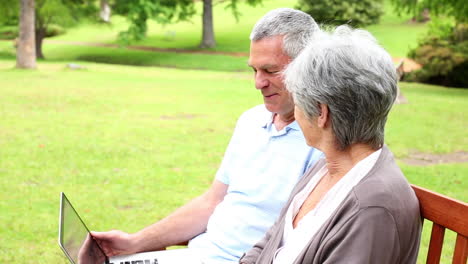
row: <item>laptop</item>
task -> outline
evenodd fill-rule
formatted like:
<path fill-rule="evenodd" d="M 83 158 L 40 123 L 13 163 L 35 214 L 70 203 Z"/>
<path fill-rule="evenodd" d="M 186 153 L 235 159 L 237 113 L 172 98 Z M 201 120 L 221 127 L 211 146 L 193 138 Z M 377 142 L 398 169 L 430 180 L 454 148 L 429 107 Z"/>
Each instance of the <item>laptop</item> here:
<path fill-rule="evenodd" d="M 59 228 L 59 234 L 58 243 L 65 255 L 72 264 L 177 264 L 181 263 L 188 264 L 201 264 L 200 258 L 191 250 L 187 248 L 161 251 L 157 251 L 110 257 L 106 255 L 102 249 L 89 232 L 89 230 L 63 192 L 62 191 L 60 199 Z"/>

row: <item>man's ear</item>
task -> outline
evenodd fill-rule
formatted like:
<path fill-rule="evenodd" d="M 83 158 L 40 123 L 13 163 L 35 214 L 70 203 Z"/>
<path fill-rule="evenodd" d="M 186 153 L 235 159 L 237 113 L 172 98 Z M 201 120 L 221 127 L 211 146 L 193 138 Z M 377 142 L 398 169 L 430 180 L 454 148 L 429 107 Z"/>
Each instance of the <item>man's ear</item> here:
<path fill-rule="evenodd" d="M 318 116 L 317 123 L 318 127 L 323 128 L 325 128 L 329 119 L 329 112 L 328 105 L 320 103 L 320 115 Z"/>

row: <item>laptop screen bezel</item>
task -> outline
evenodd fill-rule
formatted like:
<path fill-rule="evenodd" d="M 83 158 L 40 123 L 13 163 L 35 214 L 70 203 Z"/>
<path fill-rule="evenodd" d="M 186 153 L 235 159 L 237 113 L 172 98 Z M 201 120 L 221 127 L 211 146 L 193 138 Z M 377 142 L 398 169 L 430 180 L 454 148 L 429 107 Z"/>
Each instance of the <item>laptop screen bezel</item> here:
<path fill-rule="evenodd" d="M 71 263 L 76 264 L 67 251 L 63 244 L 63 238 L 64 218 L 64 202 L 66 201 L 70 207 L 75 213 L 82 224 L 92 239 L 94 239 L 86 225 L 69 200 L 66 196 L 64 192 L 61 192 L 60 201 L 59 225 L 59 232 L 58 243 L 60 247 L 70 261 Z M 96 245 L 97 245 L 99 249 L 105 257 L 105 263 L 109 263 L 109 257 L 105 254 L 103 250 L 97 242 L 96 241 Z"/>

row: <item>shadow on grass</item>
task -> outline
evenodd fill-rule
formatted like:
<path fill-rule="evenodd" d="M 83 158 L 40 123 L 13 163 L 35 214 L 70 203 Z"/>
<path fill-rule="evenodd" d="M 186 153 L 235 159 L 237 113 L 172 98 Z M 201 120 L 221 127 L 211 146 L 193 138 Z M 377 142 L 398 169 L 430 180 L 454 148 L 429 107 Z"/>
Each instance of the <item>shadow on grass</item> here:
<path fill-rule="evenodd" d="M 124 48 L 106 47 L 99 47 L 72 45 L 50 43 L 44 46 L 44 54 L 46 58 L 38 61 L 47 62 L 64 62 L 66 63 L 79 61 L 99 63 L 138 66 L 149 66 L 188 69 L 237 72 L 240 71 L 251 71 L 247 64 L 247 56 L 236 57 L 220 54 L 202 54 L 198 53 L 194 54 L 185 52 L 167 52 L 136 50 L 132 50 Z M 6 43 L 0 42 L 0 59 L 8 60 L 16 58 L 15 50 Z"/>
<path fill-rule="evenodd" d="M 49 44 L 45 51 L 45 55 L 48 61 L 81 61 L 101 63 L 140 66 L 152 66 L 176 68 L 187 69 L 194 69 L 220 71 L 246 71 L 250 70 L 247 66 L 247 57 L 234 57 L 225 55 L 197 54 L 170 52 L 158 52 L 134 50 L 123 48 L 99 47 L 90 47 L 55 44 Z"/>
<path fill-rule="evenodd" d="M 11 60 L 15 59 L 16 58 L 15 55 L 10 52 L 6 51 L 4 51 L 0 50 L 0 59 Z"/>

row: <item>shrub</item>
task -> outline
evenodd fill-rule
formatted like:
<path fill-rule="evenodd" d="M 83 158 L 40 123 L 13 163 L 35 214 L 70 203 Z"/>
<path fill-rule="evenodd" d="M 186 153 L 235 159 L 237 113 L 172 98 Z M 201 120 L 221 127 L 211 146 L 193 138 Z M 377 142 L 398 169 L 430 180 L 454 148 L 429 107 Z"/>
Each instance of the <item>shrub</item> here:
<path fill-rule="evenodd" d="M 468 60 L 468 24 L 460 24 L 456 26 L 449 23 L 442 23 L 439 21 L 434 21 L 430 27 L 428 34 L 422 39 L 417 47 L 409 52 L 409 56 L 419 63 L 423 65 L 421 69 L 406 75 L 405 80 L 422 82 L 443 85 L 447 86 L 468 88 Z"/>
<path fill-rule="evenodd" d="M 18 35 L 18 26 L 4 26 L 0 27 L 0 39 L 8 40 L 9 39 L 15 39 Z"/>
<path fill-rule="evenodd" d="M 6 26 L 0 27 L 0 39 L 8 40 L 12 40 L 18 37 L 19 32 L 18 31 L 18 25 L 14 25 L 16 26 Z M 63 34 L 65 33 L 65 31 L 63 27 L 56 25 L 51 25 L 47 27 L 46 37 L 51 37 Z"/>
<path fill-rule="evenodd" d="M 383 13 L 383 9 L 382 0 L 349 0 L 345 1 L 339 0 L 299 0 L 297 8 L 309 14 L 319 23 L 330 24 L 335 25 L 347 23 L 355 27 L 360 27 L 378 23 L 380 17 Z"/>
<path fill-rule="evenodd" d="M 51 37 L 59 35 L 64 34 L 66 30 L 62 27 L 58 25 L 52 24 L 48 26 L 46 30 L 46 37 Z"/>

